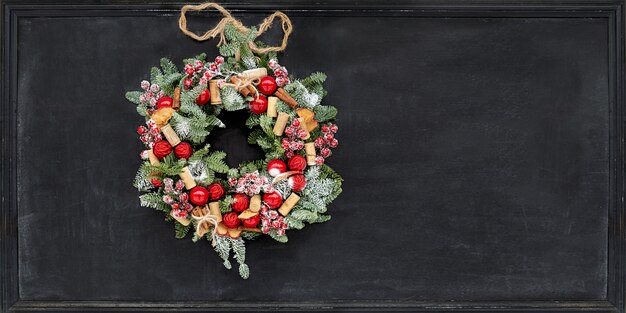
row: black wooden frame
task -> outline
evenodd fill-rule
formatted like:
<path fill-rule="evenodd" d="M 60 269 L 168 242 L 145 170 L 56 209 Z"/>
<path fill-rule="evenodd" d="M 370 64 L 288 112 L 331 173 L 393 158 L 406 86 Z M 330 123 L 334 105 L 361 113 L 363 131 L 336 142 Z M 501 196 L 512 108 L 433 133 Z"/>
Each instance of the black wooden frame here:
<path fill-rule="evenodd" d="M 247 3 L 240 1 L 220 1 L 233 11 L 258 11 L 267 12 L 279 9 L 289 14 L 305 15 L 310 14 L 344 14 L 369 16 L 404 15 L 419 17 L 576 17 L 580 18 L 593 17 L 608 18 L 609 73 L 611 109 L 610 142 L 610 203 L 608 221 L 608 275 L 607 298 L 602 301 L 535 301 L 467 302 L 446 301 L 438 302 L 411 301 L 359 302 L 350 301 L 316 302 L 218 302 L 150 302 L 60 301 L 48 302 L 19 300 L 18 271 L 16 178 L 16 156 L 18 140 L 16 133 L 16 113 L 18 20 L 23 17 L 44 16 L 139 16 L 177 13 L 181 3 L 165 3 L 148 0 L 138 3 L 117 0 L 104 4 L 94 0 L 78 4 L 66 0 L 21 2 L 13 0 L 2 3 L 1 43 L 2 76 L 0 92 L 1 106 L 1 153 L 0 262 L 0 312 L 16 312 L 37 311 L 56 312 L 161 311 L 303 311 L 334 310 L 351 311 L 560 311 L 626 312 L 626 239 L 624 201 L 624 108 L 624 3 L 620 1 L 539 1 L 483 0 L 464 2 L 447 0 L 433 1 L 367 1 L 357 3 L 350 1 L 319 2 L 315 4 L 310 1 L 267 1 Z"/>

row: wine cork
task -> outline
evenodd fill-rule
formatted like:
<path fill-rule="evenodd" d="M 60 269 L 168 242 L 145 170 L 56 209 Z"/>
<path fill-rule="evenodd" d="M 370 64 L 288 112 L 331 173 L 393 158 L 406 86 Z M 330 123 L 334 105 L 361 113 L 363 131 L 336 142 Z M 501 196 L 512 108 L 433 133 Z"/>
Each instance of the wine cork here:
<path fill-rule="evenodd" d="M 300 122 L 300 128 L 306 132 L 306 136 L 307 137 L 301 138 L 305 140 L 310 138 L 310 134 L 307 127 L 307 123 L 304 118 L 300 117 L 302 118 L 298 118 L 298 119 Z"/>
<path fill-rule="evenodd" d="M 181 141 L 180 139 L 173 129 L 170 124 L 166 124 L 160 128 L 161 131 L 164 135 L 169 143 L 173 146 L 174 146 L 178 145 Z"/>
<path fill-rule="evenodd" d="M 151 165 L 155 166 L 159 166 L 160 165 L 160 161 L 159 160 L 154 154 L 152 149 L 151 148 L 148 152 L 148 157 L 151 164 Z"/>
<path fill-rule="evenodd" d="M 220 90 L 217 83 L 217 80 L 211 80 L 209 81 L 210 99 L 210 103 L 215 105 L 223 103 L 222 102 L 220 96 Z"/>
<path fill-rule="evenodd" d="M 172 108 L 177 111 L 180 109 L 180 103 L 181 91 L 180 87 L 176 87 L 174 90 L 174 95 L 173 99 Z"/>
<path fill-rule="evenodd" d="M 255 216 L 259 214 L 258 212 L 255 212 L 249 209 L 248 209 L 246 210 L 245 210 L 241 213 L 238 216 L 239 219 L 244 220 Z"/>
<path fill-rule="evenodd" d="M 316 160 L 315 162 L 316 157 L 315 146 L 313 142 L 308 142 L 310 143 L 305 143 L 305 148 L 307 163 L 309 165 L 316 165 Z"/>
<path fill-rule="evenodd" d="M 278 210 L 278 212 L 284 216 L 287 216 L 296 204 L 300 199 L 300 198 L 297 194 L 293 193 L 284 201 L 284 202 Z"/>
<path fill-rule="evenodd" d="M 278 115 L 277 109 L 276 106 L 278 98 L 276 97 L 271 96 L 267 98 L 268 103 L 267 114 L 270 117 L 277 117 Z"/>
<path fill-rule="evenodd" d="M 273 133 L 277 136 L 282 136 L 283 133 L 289 119 L 289 115 L 288 114 L 284 112 L 280 112 L 278 115 L 276 122 L 273 129 Z"/>
<path fill-rule="evenodd" d="M 170 211 L 170 216 L 171 216 L 177 221 L 181 224 L 185 226 L 188 226 L 190 224 L 190 220 L 186 218 L 180 217 L 174 215 L 174 210 Z"/>
<path fill-rule="evenodd" d="M 222 220 L 222 216 L 221 211 L 219 206 L 219 202 L 210 202 L 209 205 L 209 211 L 211 215 L 216 216 L 216 218 L 220 223 Z"/>
<path fill-rule="evenodd" d="M 253 212 L 259 212 L 261 207 L 261 198 L 260 194 L 255 194 L 257 195 L 252 196 L 250 200 L 249 210 L 250 210 Z"/>
<path fill-rule="evenodd" d="M 247 70 L 242 72 L 242 76 L 247 79 L 252 80 L 254 80 L 262 78 L 262 77 L 267 76 L 267 69 L 265 68 L 255 68 L 257 69 L 253 69 Z"/>
<path fill-rule="evenodd" d="M 196 186 L 196 183 L 191 174 L 190 170 L 186 167 L 184 167 L 179 175 L 180 177 L 183 181 L 187 190 L 189 190 Z"/>

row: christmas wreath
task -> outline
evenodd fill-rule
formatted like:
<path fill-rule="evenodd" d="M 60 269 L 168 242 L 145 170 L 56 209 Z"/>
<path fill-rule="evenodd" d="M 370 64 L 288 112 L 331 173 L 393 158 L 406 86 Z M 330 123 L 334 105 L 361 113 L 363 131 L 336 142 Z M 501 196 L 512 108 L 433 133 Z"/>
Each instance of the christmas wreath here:
<path fill-rule="evenodd" d="M 137 106 L 137 112 L 145 118 L 145 125 L 139 126 L 137 132 L 146 149 L 141 152 L 142 163 L 133 184 L 142 193 L 139 197 L 141 205 L 163 211 L 167 220 L 174 223 L 176 238 L 185 238 L 192 229 L 192 241 L 208 238 L 226 268 L 231 268 L 230 255 L 239 263 L 239 272 L 242 278 L 249 277 L 249 269 L 245 262 L 245 241 L 266 235 L 281 243 L 287 243 L 287 230 L 301 229 L 308 223 L 328 222 L 327 207 L 341 192 L 342 178 L 324 162 L 332 154 L 331 149 L 337 147 L 337 125 L 333 123 L 337 113 L 336 107 L 320 104 L 326 93 L 322 85 L 326 77 L 323 73 L 315 73 L 303 79 L 297 79 L 289 75 L 287 69 L 278 62 L 277 53 L 285 48 L 292 27 L 288 17 L 279 11 L 271 15 L 257 28 L 244 26 L 219 5 L 207 3 L 202 5 L 187 5 L 183 7 L 179 23 L 182 31 L 196 40 L 206 40 L 220 35 L 219 56 L 208 60 L 204 53 L 184 61 L 183 72 L 167 58 L 161 59 L 160 66 L 151 68 L 150 79 L 140 82 L 141 91 L 129 91 L 125 97 Z M 265 152 L 265 159 L 243 163 L 236 168 L 230 168 L 224 161 L 226 153 L 212 150 L 206 140 L 215 127 L 226 127 L 219 117 L 222 111 L 249 110 L 245 125 L 251 129 L 247 143 L 257 145 Z M 185 13 L 190 10 L 201 10 L 214 7 L 225 16 L 215 28 L 200 36 L 187 30 Z M 281 18 L 284 33 L 283 44 L 278 47 L 269 47 L 255 39 L 268 28 L 276 17 Z"/>

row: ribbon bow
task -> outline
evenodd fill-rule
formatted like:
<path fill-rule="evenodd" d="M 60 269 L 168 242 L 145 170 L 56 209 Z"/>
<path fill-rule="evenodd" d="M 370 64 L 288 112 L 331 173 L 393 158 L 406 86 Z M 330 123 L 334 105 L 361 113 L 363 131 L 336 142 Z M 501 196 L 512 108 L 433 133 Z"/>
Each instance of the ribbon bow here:
<path fill-rule="evenodd" d="M 212 246 L 216 246 L 216 232 L 219 222 L 218 217 L 209 213 L 209 209 L 205 206 L 204 208 L 196 207 L 192 212 L 192 217 L 196 222 L 196 236 L 201 237 L 205 235 L 209 230 L 210 226 L 214 226 L 211 232 Z"/>
<path fill-rule="evenodd" d="M 229 11 L 216 3 L 208 2 L 197 5 L 185 5 L 182 7 L 179 19 L 179 27 L 182 32 L 194 39 L 200 41 L 204 41 L 220 36 L 220 40 L 217 46 L 221 46 L 225 42 L 224 29 L 227 24 L 231 24 L 242 32 L 248 32 L 251 30 L 242 24 L 238 19 L 233 18 Z M 248 42 L 248 45 L 252 51 L 258 54 L 264 54 L 270 52 L 279 52 L 284 50 L 287 45 L 288 38 L 292 31 L 292 25 L 290 20 L 287 15 L 279 11 L 277 11 L 265 18 L 259 26 L 255 38 L 258 37 L 270 28 L 275 18 L 280 18 L 282 22 L 283 38 L 280 46 L 260 48 L 252 41 Z M 224 16 L 213 29 L 207 30 L 203 35 L 199 36 L 193 32 L 189 31 L 187 27 L 186 13 L 189 11 L 201 11 L 208 8 L 212 8 L 220 12 Z"/>

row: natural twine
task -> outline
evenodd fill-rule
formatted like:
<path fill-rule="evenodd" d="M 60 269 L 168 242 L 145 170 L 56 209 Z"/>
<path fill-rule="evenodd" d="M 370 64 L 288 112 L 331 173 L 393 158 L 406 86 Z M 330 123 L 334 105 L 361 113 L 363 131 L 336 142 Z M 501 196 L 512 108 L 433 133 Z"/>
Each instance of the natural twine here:
<path fill-rule="evenodd" d="M 201 237 L 207 232 L 202 232 L 202 227 L 210 228 L 210 225 L 214 227 L 210 230 L 211 234 L 211 239 L 212 246 L 216 246 L 216 232 L 219 222 L 218 217 L 209 213 L 208 213 L 200 217 L 198 217 L 192 214 L 192 218 L 196 220 L 197 224 L 196 225 L 196 236 Z M 208 223 L 209 225 L 204 225 Z M 208 212 L 208 207 L 207 210 Z"/>
<path fill-rule="evenodd" d="M 200 41 L 205 41 L 220 36 L 220 40 L 217 46 L 219 46 L 226 42 L 224 34 L 224 27 L 230 23 L 242 32 L 248 32 L 250 29 L 245 26 L 238 20 L 232 17 L 229 11 L 217 4 L 212 2 L 209 2 L 197 5 L 184 5 L 181 10 L 179 21 L 179 27 L 182 32 L 194 39 Z M 282 29 L 284 33 L 281 45 L 280 46 L 260 48 L 252 41 L 248 42 L 250 49 L 257 54 L 264 54 L 270 52 L 279 52 L 284 50 L 287 46 L 288 38 L 292 31 L 292 25 L 289 17 L 280 11 L 277 11 L 265 18 L 263 22 L 258 26 L 258 30 L 255 38 L 258 37 L 271 27 L 273 22 L 276 17 L 280 18 L 282 22 Z M 199 36 L 187 29 L 187 22 L 185 14 L 189 11 L 201 11 L 208 8 L 212 8 L 222 13 L 223 17 L 214 28 L 206 31 L 203 35 Z"/>

